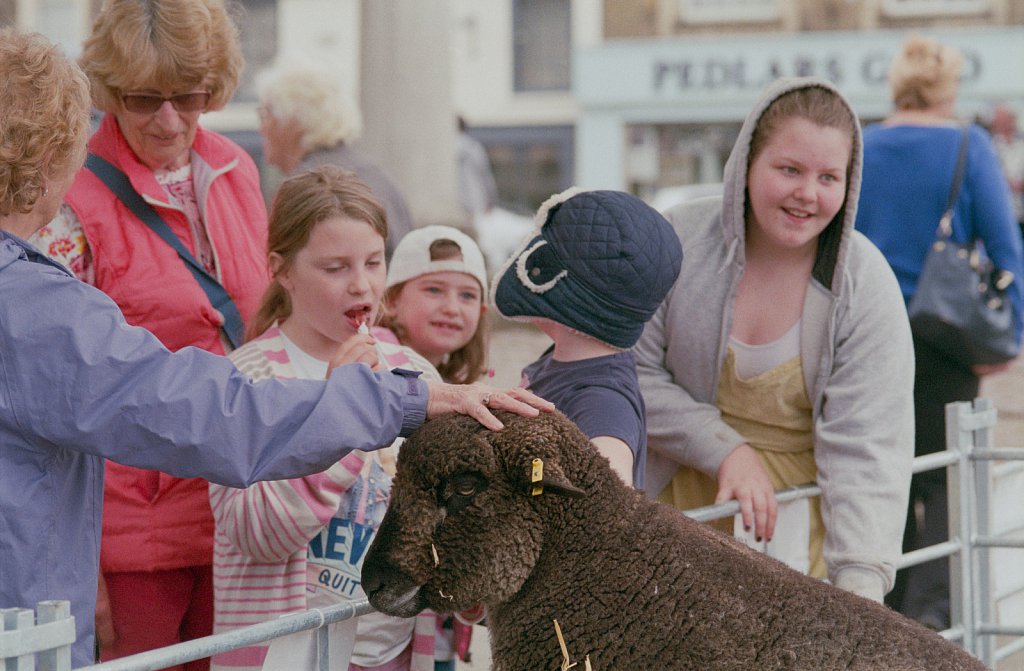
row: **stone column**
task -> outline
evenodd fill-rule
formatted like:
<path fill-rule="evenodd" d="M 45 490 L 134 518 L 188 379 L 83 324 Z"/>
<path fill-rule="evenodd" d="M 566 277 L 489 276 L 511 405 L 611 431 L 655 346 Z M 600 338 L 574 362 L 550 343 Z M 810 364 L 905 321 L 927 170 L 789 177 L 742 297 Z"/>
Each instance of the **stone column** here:
<path fill-rule="evenodd" d="M 451 89 L 450 36 L 451 31 L 447 0 L 362 0 L 361 63 L 361 96 L 364 130 L 358 147 L 381 165 L 405 196 L 417 226 L 440 223 L 466 228 L 469 220 L 459 205 L 455 151 L 456 125 L 453 113 Z"/>

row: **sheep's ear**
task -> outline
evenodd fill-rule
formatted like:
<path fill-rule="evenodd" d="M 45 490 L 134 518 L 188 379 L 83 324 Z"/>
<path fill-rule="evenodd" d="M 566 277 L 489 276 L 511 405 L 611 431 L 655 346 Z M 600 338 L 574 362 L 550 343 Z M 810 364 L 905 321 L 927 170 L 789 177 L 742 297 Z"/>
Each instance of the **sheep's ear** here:
<path fill-rule="evenodd" d="M 537 496 L 549 491 L 553 494 L 575 498 L 585 497 L 586 492 L 573 484 L 563 473 L 556 461 L 549 459 L 533 458 L 530 465 L 531 496 Z"/>

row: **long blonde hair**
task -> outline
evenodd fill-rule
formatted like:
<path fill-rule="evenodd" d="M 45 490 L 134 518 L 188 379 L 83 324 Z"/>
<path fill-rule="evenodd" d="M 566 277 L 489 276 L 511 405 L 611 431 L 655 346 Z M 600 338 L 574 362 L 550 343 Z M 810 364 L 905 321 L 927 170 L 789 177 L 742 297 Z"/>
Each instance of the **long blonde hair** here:
<path fill-rule="evenodd" d="M 269 217 L 267 251 L 268 259 L 275 253 L 281 260 L 278 273 L 290 267 L 299 252 L 308 242 L 314 227 L 320 222 L 333 217 L 343 216 L 365 222 L 386 240 L 388 232 L 385 210 L 367 185 L 352 173 L 329 164 L 291 177 L 282 183 L 273 201 Z M 257 312 L 251 320 L 246 332 L 248 341 L 264 333 L 275 321 L 282 321 L 292 314 L 292 306 L 288 294 L 274 276 L 264 294 Z"/>

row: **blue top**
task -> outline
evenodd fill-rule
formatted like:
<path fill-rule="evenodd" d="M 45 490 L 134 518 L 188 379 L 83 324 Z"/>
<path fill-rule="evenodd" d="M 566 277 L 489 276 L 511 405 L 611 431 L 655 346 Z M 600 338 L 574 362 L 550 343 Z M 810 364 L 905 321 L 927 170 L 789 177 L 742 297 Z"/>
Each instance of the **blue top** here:
<path fill-rule="evenodd" d="M 33 608 L 39 600 L 68 599 L 76 621 L 77 639 L 71 652 L 74 667 L 93 663 L 93 634 L 105 458 L 140 468 L 160 470 L 179 477 L 201 477 L 233 487 L 245 487 L 258 480 L 290 478 L 324 470 L 352 449 L 375 449 L 411 432 L 425 420 L 427 396 L 426 384 L 410 376 L 374 373 L 365 365 L 341 366 L 325 381 L 292 380 L 252 382 L 227 359 L 190 346 L 172 354 L 146 330 L 128 325 L 107 295 L 79 281 L 17 237 L 0 231 L 0 606 Z"/>
<path fill-rule="evenodd" d="M 550 401 L 589 437 L 608 436 L 620 439 L 628 445 L 633 454 L 633 487 L 641 491 L 644 487 L 647 448 L 646 439 L 645 405 L 640 392 L 633 353 L 629 351 L 588 359 L 566 362 L 553 360 L 553 347 L 547 350 L 540 358 L 523 369 L 523 387 Z"/>
<path fill-rule="evenodd" d="M 886 126 L 874 124 L 863 129 L 864 161 L 862 183 L 855 226 L 879 247 L 894 270 L 906 302 L 913 295 L 927 252 L 931 245 L 951 187 L 962 131 L 958 126 Z M 987 254 L 998 268 L 1012 272 L 1016 278 L 1008 292 L 1013 305 L 1018 339 L 1022 329 L 1024 268 L 1020 230 L 1012 212 L 1010 192 L 988 133 L 979 126 L 971 124 L 964 178 L 954 212 L 952 240 L 963 244 L 975 237 L 982 241 Z"/>

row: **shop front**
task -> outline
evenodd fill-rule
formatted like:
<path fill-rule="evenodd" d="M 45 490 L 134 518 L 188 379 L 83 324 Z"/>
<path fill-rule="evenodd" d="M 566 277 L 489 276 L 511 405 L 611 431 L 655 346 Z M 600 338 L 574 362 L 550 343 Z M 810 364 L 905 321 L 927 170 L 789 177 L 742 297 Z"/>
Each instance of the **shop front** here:
<path fill-rule="evenodd" d="M 885 117 L 890 108 L 887 67 L 908 34 L 902 31 L 865 32 L 832 32 L 690 37 L 677 39 L 607 41 L 599 46 L 580 49 L 574 54 L 574 93 L 580 107 L 575 143 L 577 184 L 590 188 L 626 189 L 652 201 L 670 187 L 721 181 L 721 172 L 742 121 L 764 87 L 778 77 L 817 75 L 829 79 L 844 91 L 865 123 Z M 994 103 L 1004 101 L 1020 109 L 1024 103 L 1024 27 L 929 32 L 939 39 L 959 47 L 967 59 L 957 110 L 962 119 L 983 118 Z"/>

